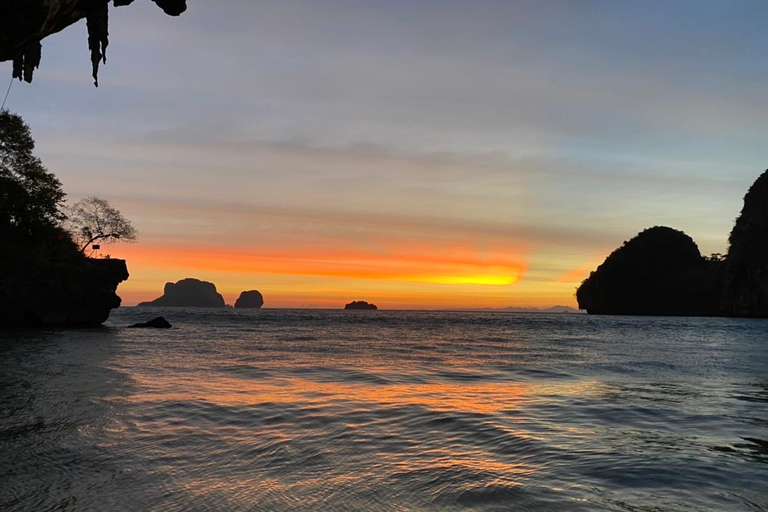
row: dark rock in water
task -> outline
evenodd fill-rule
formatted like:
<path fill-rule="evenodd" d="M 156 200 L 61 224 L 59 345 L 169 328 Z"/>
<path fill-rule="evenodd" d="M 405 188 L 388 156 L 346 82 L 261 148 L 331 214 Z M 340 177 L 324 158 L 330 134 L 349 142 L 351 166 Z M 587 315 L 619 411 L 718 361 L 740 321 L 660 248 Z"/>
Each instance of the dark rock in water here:
<path fill-rule="evenodd" d="M 216 291 L 216 286 L 212 283 L 192 278 L 187 278 L 174 283 L 166 283 L 163 296 L 149 302 L 142 302 L 138 306 L 188 307 L 225 307 L 225 303 L 223 297 Z"/>
<path fill-rule="evenodd" d="M 255 290 L 248 291 L 243 291 L 235 303 L 234 308 L 249 308 L 254 309 L 262 307 L 264 302 L 263 297 L 261 293 Z"/>
<path fill-rule="evenodd" d="M 170 328 L 172 327 L 170 323 L 162 317 L 157 317 L 145 323 L 137 323 L 128 327 L 132 328 Z"/>
<path fill-rule="evenodd" d="M 41 58 L 41 41 L 46 37 L 62 30 L 84 18 L 87 20 L 88 39 L 94 79 L 96 79 L 100 62 L 106 62 L 106 49 L 109 43 L 108 36 L 108 0 L 1 0 L 0 5 L 0 61 L 13 60 L 13 76 L 31 83 L 34 69 L 39 66 Z M 178 16 L 186 10 L 186 0 L 153 0 L 167 15 Z M 114 0 L 113 4 L 117 7 L 131 4 L 134 0 Z"/>
<path fill-rule="evenodd" d="M 735 223 L 729 239 L 730 247 L 726 258 L 723 300 L 723 313 L 729 316 L 750 317 L 768 317 L 768 170 L 753 183 L 745 196 L 743 208 Z"/>
<path fill-rule="evenodd" d="M 345 309 L 371 310 L 378 310 L 377 306 L 369 303 L 365 301 L 354 301 L 345 305 Z"/>

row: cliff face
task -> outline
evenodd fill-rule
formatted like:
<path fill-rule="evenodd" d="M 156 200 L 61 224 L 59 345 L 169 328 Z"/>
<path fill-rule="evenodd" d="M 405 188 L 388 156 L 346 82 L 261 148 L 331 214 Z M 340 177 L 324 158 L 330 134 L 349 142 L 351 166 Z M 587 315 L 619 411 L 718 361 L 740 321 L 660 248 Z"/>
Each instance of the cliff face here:
<path fill-rule="evenodd" d="M 724 313 L 730 316 L 763 317 L 768 316 L 768 170 L 759 177 L 746 194 L 742 211 L 736 222 L 729 239 L 730 245 L 726 261 L 723 301 L 722 305 Z"/>
<path fill-rule="evenodd" d="M 96 79 L 100 62 L 106 62 L 106 49 L 108 45 L 108 18 L 109 0 L 1 0 L 0 5 L 0 61 L 14 60 L 13 76 L 31 83 L 34 69 L 40 66 L 42 46 L 41 42 L 45 37 L 60 31 L 84 18 L 87 18 L 88 46 L 91 52 L 94 79 Z M 177 16 L 186 10 L 186 0 L 152 0 L 169 15 Z M 114 6 L 130 5 L 134 0 L 114 0 Z"/>
<path fill-rule="evenodd" d="M 225 303 L 223 297 L 216 291 L 216 286 L 212 283 L 191 278 L 187 278 L 174 283 L 166 283 L 163 296 L 149 302 L 140 303 L 139 306 L 185 307 L 225 307 Z"/>
<path fill-rule="evenodd" d="M 128 279 L 129 275 L 125 261 L 116 259 L 99 260 L 86 258 L 74 253 L 56 251 L 52 254 L 32 254 L 25 258 L 1 258 L 4 264 L 0 276 L 0 327 L 79 327 L 98 326 L 106 321 L 112 309 L 119 307 L 122 299 L 115 293 L 119 283 Z M 41 252 L 45 253 L 47 248 L 42 248 Z"/>

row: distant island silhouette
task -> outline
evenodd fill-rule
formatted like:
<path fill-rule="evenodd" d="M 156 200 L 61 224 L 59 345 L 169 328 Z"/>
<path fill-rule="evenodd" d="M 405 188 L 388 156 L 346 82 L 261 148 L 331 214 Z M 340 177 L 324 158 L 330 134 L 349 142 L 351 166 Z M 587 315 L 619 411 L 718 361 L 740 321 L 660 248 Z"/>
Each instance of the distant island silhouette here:
<path fill-rule="evenodd" d="M 681 231 L 661 226 L 646 229 L 611 253 L 601 265 L 581 284 L 576 293 L 579 308 L 593 314 L 631 315 L 768 317 L 768 170 L 751 186 L 744 199 L 744 205 L 729 238 L 729 247 L 727 255 L 702 256 L 694 240 Z"/>
<path fill-rule="evenodd" d="M 344 309 L 349 310 L 377 310 L 377 305 L 369 303 L 365 301 L 354 301 L 345 305 Z"/>
<path fill-rule="evenodd" d="M 216 286 L 212 283 L 192 278 L 187 278 L 174 283 L 165 283 L 164 292 L 162 296 L 152 301 L 139 303 L 138 306 L 186 307 L 225 307 L 225 302 L 223 298 L 217 291 Z"/>
<path fill-rule="evenodd" d="M 238 298 L 234 304 L 234 308 L 245 309 L 257 309 L 262 307 L 264 303 L 263 296 L 259 291 L 255 290 L 248 291 L 243 291 Z"/>

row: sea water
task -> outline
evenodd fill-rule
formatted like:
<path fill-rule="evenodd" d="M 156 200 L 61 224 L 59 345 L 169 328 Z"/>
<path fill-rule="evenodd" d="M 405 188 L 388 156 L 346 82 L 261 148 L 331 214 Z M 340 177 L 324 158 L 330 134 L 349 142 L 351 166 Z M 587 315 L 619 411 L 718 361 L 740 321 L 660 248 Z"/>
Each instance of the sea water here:
<path fill-rule="evenodd" d="M 0 331 L 0 509 L 12 511 L 195 511 L 200 510 L 329 511 L 570 511 L 741 511 L 768 510 L 768 321 L 700 318 L 603 317 L 569 314 L 518 314 L 514 313 L 120 308 L 99 330 Z M 162 314 L 175 325 L 171 330 L 129 329 L 124 326 Z"/>

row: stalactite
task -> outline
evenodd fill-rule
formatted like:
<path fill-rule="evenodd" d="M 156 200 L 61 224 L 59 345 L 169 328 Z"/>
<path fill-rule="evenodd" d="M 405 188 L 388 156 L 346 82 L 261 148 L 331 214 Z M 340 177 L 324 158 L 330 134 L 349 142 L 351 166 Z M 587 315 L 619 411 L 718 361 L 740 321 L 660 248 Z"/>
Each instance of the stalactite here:
<path fill-rule="evenodd" d="M 23 50 L 17 57 L 13 59 L 13 72 L 12 77 L 31 83 L 33 76 L 34 69 L 38 68 L 40 63 L 41 58 L 42 46 L 40 42 L 32 42 L 26 46 Z"/>
<path fill-rule="evenodd" d="M 28 82 L 32 81 L 33 71 L 39 66 L 41 53 L 41 40 L 74 24 L 84 17 L 87 21 L 88 43 L 92 65 L 94 83 L 98 88 L 98 75 L 100 64 L 106 62 L 106 49 L 108 45 L 108 12 L 110 0 L 0 0 L 0 61 L 13 60 L 13 77 Z M 168 15 L 177 16 L 186 11 L 186 0 L 151 0 Z M 135 0 L 111 0 L 114 6 L 126 6 L 132 4 Z"/>
<path fill-rule="evenodd" d="M 108 38 L 108 1 L 104 0 L 92 0 L 90 3 L 86 12 L 86 18 L 88 33 L 88 43 L 91 54 L 92 70 L 92 75 L 94 79 L 94 85 L 98 88 L 98 74 L 100 62 L 106 63 L 106 50 L 109 43 Z"/>

